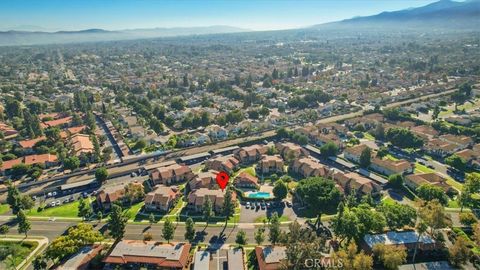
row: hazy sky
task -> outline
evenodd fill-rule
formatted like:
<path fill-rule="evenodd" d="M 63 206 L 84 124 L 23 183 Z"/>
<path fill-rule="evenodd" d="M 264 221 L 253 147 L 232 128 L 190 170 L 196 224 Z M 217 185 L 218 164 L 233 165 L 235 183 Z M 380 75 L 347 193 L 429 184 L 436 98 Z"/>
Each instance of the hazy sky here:
<path fill-rule="evenodd" d="M 92 28 L 100 28 L 110 30 L 162 27 L 187 27 L 194 26 L 227 25 L 257 30 L 264 30 L 293 28 L 350 18 L 356 16 L 372 15 L 384 11 L 390 11 L 426 5 L 436 0 L 276 0 L 130 0 L 0 0 L 0 30 L 16 29 L 31 30 L 38 26 L 38 30 L 78 30 Z"/>

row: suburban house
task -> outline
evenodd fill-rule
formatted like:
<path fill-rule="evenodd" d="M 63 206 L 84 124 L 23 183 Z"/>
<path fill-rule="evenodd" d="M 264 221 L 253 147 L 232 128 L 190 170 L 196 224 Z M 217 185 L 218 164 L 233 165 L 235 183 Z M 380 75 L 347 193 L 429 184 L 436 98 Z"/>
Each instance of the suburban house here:
<path fill-rule="evenodd" d="M 78 126 L 67 128 L 67 129 L 60 132 L 60 137 L 63 139 L 65 139 L 75 134 L 76 134 L 80 133 L 84 131 L 86 127 L 85 125 L 80 125 L 82 126 Z"/>
<path fill-rule="evenodd" d="M 68 116 L 63 118 L 46 121 L 45 121 L 41 123 L 40 124 L 42 128 L 55 127 L 55 126 L 62 127 L 66 127 L 70 125 L 73 119 L 73 117 L 72 116 Z"/>
<path fill-rule="evenodd" d="M 327 134 L 319 132 L 320 133 L 315 133 L 310 135 L 311 139 L 313 142 L 315 144 L 320 146 L 325 144 L 329 142 L 332 142 L 340 148 L 343 148 L 343 143 L 341 138 L 337 134 L 333 133 L 327 133 Z"/>
<path fill-rule="evenodd" d="M 18 141 L 18 145 L 22 148 L 25 153 L 33 153 L 33 148 L 37 143 L 45 140 L 46 138 L 45 136 L 41 136 L 36 138 L 27 140 Z"/>
<path fill-rule="evenodd" d="M 258 161 L 262 156 L 263 155 L 267 153 L 268 147 L 267 145 L 261 145 L 255 144 L 257 145 L 253 145 L 240 148 L 234 151 L 234 157 L 242 163 L 245 164 L 252 163 Z"/>
<path fill-rule="evenodd" d="M 169 210 L 180 196 L 181 195 L 178 186 L 171 186 L 157 185 L 152 191 L 147 194 L 144 200 L 145 204 L 145 209 L 149 210 L 158 211 L 168 212 Z"/>
<path fill-rule="evenodd" d="M 264 155 L 257 165 L 256 169 L 263 174 L 278 173 L 283 173 L 284 171 L 284 162 L 282 158 L 280 156 L 276 155 L 272 156 L 273 155 Z"/>
<path fill-rule="evenodd" d="M 439 132 L 432 127 L 428 125 L 418 125 L 420 126 L 415 126 L 409 129 L 412 131 L 412 132 L 426 141 L 427 141 L 436 137 L 439 135 Z"/>
<path fill-rule="evenodd" d="M 302 175 L 304 177 L 323 176 L 321 177 L 328 175 L 329 171 L 329 168 L 322 164 L 308 157 L 303 157 L 305 158 L 298 159 L 294 161 L 292 166 L 291 167 L 291 171 L 298 174 Z"/>
<path fill-rule="evenodd" d="M 235 179 L 235 186 L 241 188 L 258 188 L 258 178 L 246 172 L 241 172 Z"/>
<path fill-rule="evenodd" d="M 456 144 L 452 143 L 436 138 L 430 140 L 424 145 L 423 149 L 428 153 L 434 156 L 443 157 L 445 157 L 454 153 L 458 151 L 462 150 L 462 148 Z"/>
<path fill-rule="evenodd" d="M 21 164 L 31 165 L 35 165 L 37 164 L 45 166 L 45 168 L 48 168 L 54 166 L 58 164 L 58 160 L 56 155 L 50 154 L 41 154 L 37 155 L 30 155 L 22 157 L 16 159 L 3 161 L 3 162 L 0 166 L 0 174 L 5 175 L 9 173 L 12 168 L 16 165 Z"/>
<path fill-rule="evenodd" d="M 405 177 L 404 181 L 405 185 L 409 187 L 410 189 L 415 190 L 420 186 L 424 184 L 429 184 L 440 187 L 445 191 L 443 192 L 449 193 L 455 190 L 451 186 L 446 183 L 446 179 L 438 174 L 434 173 L 422 173 L 420 174 L 412 174 Z"/>
<path fill-rule="evenodd" d="M 213 170 L 209 170 L 205 172 L 199 172 L 193 179 L 189 181 L 189 184 L 190 190 L 195 190 L 200 188 L 217 189 L 219 188 L 217 183 L 216 182 L 216 176 L 218 173 L 218 171 Z"/>
<path fill-rule="evenodd" d="M 346 194 L 351 194 L 352 191 L 355 190 L 356 194 L 360 196 L 365 195 L 370 195 L 374 197 L 380 195 L 382 188 L 377 184 L 373 181 L 357 173 L 353 172 L 345 173 L 338 171 L 332 174 L 334 180 L 341 188 Z"/>
<path fill-rule="evenodd" d="M 185 165 L 176 163 L 171 165 L 154 169 L 150 173 L 150 178 L 154 185 L 162 184 L 165 185 L 169 185 L 190 180 L 195 176 L 189 167 Z"/>
<path fill-rule="evenodd" d="M 359 124 L 362 124 L 367 130 L 371 129 L 375 127 L 379 124 L 384 123 L 385 119 L 383 115 L 379 113 L 373 113 L 371 114 L 365 115 L 363 116 L 345 120 L 345 126 L 349 128 L 353 128 Z"/>
<path fill-rule="evenodd" d="M 103 250 L 104 246 L 100 245 L 89 245 L 81 248 L 75 253 L 59 263 L 57 267 L 52 269 L 59 270 L 73 270 L 71 269 L 80 270 L 86 270 L 91 269 L 90 262 Z"/>
<path fill-rule="evenodd" d="M 212 159 L 207 160 L 205 163 L 205 167 L 208 169 L 219 171 L 224 171 L 230 174 L 236 169 L 240 162 L 234 157 L 232 156 L 219 156 Z"/>
<path fill-rule="evenodd" d="M 111 208 L 112 203 L 122 200 L 125 194 L 125 185 L 121 184 L 122 185 L 118 185 L 106 187 L 97 193 L 96 198 L 96 202 L 99 207 L 103 209 L 108 210 Z M 136 182 L 131 183 L 134 185 L 138 185 L 143 187 L 142 183 Z"/>
<path fill-rule="evenodd" d="M 398 246 L 403 246 L 409 251 L 414 249 L 418 242 L 418 249 L 423 250 L 432 250 L 437 248 L 435 241 L 431 237 L 426 234 L 421 235 L 420 238 L 416 231 L 404 231 L 400 232 L 391 231 L 381 234 L 368 234 L 364 236 L 361 246 L 367 253 L 371 253 L 374 245 L 379 244 Z"/>
<path fill-rule="evenodd" d="M 440 140 L 457 145 L 462 149 L 468 148 L 468 147 L 472 146 L 474 142 L 472 138 L 468 136 L 460 135 L 447 134 L 439 137 Z"/>
<path fill-rule="evenodd" d="M 221 189 L 213 190 L 205 188 L 201 188 L 191 192 L 188 196 L 188 208 L 192 210 L 197 212 L 201 212 L 203 208 L 204 203 L 207 197 L 209 198 L 213 205 L 216 212 L 220 212 L 223 207 L 225 194 Z M 232 191 L 232 199 L 236 202 L 236 193 Z"/>
<path fill-rule="evenodd" d="M 468 166 L 474 169 L 480 169 L 480 150 L 477 146 L 472 149 L 465 149 L 457 152 L 454 154 L 466 161 Z"/>
<path fill-rule="evenodd" d="M 259 270 L 276 270 L 285 269 L 286 264 L 287 262 L 286 247 L 282 246 L 264 246 L 266 247 L 259 246 L 255 246 L 255 252 L 257 260 Z"/>
<path fill-rule="evenodd" d="M 107 269 L 114 269 L 118 264 L 131 269 L 138 269 L 142 267 L 157 269 L 187 269 L 191 244 L 187 243 L 164 243 L 153 241 L 131 240 L 122 240 L 115 244 L 104 259 Z"/>
<path fill-rule="evenodd" d="M 94 148 L 93 144 L 90 139 L 89 135 L 76 133 L 70 139 L 70 144 L 73 150 L 73 154 L 76 156 L 80 156 L 82 154 L 86 154 L 94 152 Z"/>
<path fill-rule="evenodd" d="M 205 130 L 208 134 L 212 140 L 222 140 L 227 139 L 228 135 L 228 131 L 224 128 L 214 124 L 215 125 L 211 125 L 205 128 Z"/>
<path fill-rule="evenodd" d="M 18 131 L 13 128 L 2 122 L 0 122 L 0 131 L 4 133 L 5 138 L 10 138 L 15 136 L 18 135 Z"/>
<path fill-rule="evenodd" d="M 383 159 L 379 158 L 373 158 L 370 167 L 373 170 L 384 175 L 391 176 L 389 175 L 396 174 L 402 174 L 400 175 L 406 174 L 413 173 L 414 169 L 414 165 L 408 161 L 403 159 L 399 160 L 392 160 L 387 158 Z"/>
<path fill-rule="evenodd" d="M 283 142 L 275 144 L 275 146 L 281 156 L 285 159 L 287 159 L 291 157 L 292 159 L 296 159 L 302 157 L 309 156 L 309 155 L 308 151 L 299 145 L 289 142 Z"/>
<path fill-rule="evenodd" d="M 349 160 L 355 163 L 359 163 L 360 161 L 360 157 L 361 153 L 369 146 L 363 144 L 359 144 L 352 147 L 346 148 L 344 151 L 344 155 L 345 159 Z"/>

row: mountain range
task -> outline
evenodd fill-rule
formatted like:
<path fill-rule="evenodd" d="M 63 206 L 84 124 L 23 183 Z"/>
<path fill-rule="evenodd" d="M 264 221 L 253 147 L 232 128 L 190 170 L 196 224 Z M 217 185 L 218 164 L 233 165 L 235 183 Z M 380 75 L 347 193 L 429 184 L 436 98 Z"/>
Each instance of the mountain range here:
<path fill-rule="evenodd" d="M 457 29 L 462 30 L 471 29 L 476 30 L 480 29 L 480 0 L 468 0 L 463 2 L 459 2 L 448 0 L 441 0 L 422 7 L 406 9 L 392 12 L 383 12 L 374 16 L 357 17 L 336 22 L 313 26 L 319 28 L 327 26 L 332 27 L 356 27 L 360 28 L 364 27 L 383 28 L 401 28 L 406 29 L 410 28 L 421 29 L 427 28 L 432 29 L 440 28 L 441 29 Z"/>
<path fill-rule="evenodd" d="M 386 30 L 391 29 L 420 29 L 431 30 L 436 29 L 463 30 L 480 30 L 480 0 L 467 0 L 463 2 L 457 2 L 449 0 L 441 0 L 422 7 L 406 9 L 398 11 L 386 12 L 371 16 L 357 17 L 336 22 L 311 26 L 305 29 L 363 29 L 367 28 L 375 30 L 382 29 Z M 55 32 L 35 31 L 0 31 L 0 46 L 17 45 L 33 45 L 42 44 L 99 41 L 129 40 L 136 39 L 181 36 L 248 32 L 252 30 L 222 25 L 221 26 L 161 28 L 143 29 L 134 29 L 111 31 L 100 29 L 89 29 L 77 31 L 59 31 Z"/>

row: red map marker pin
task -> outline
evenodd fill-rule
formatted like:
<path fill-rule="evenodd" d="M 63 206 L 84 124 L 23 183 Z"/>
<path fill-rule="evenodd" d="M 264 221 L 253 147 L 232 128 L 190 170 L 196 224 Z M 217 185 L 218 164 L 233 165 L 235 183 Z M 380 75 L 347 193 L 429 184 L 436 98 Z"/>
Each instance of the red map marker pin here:
<path fill-rule="evenodd" d="M 222 171 L 216 175 L 216 181 L 218 185 L 219 185 L 222 190 L 222 192 L 225 188 L 227 184 L 229 179 L 229 175 L 226 172 Z"/>

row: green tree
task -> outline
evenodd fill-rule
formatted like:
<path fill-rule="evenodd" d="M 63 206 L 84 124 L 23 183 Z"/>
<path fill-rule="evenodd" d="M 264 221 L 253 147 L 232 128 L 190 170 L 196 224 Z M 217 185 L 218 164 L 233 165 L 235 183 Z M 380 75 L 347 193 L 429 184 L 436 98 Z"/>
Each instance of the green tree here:
<path fill-rule="evenodd" d="M 31 223 L 30 222 L 27 218 L 22 209 L 17 212 L 17 216 L 16 220 L 18 224 L 18 233 L 20 234 L 24 233 L 26 238 L 29 230 L 30 232 L 31 227 Z"/>
<path fill-rule="evenodd" d="M 447 215 L 443 207 L 438 200 L 434 200 L 422 203 L 418 211 L 420 219 L 428 225 L 431 230 L 430 235 L 435 236 L 437 230 L 447 227 L 450 223 Z"/>
<path fill-rule="evenodd" d="M 359 158 L 359 162 L 361 167 L 363 168 L 367 168 L 370 166 L 371 162 L 371 151 L 369 147 L 366 147 L 361 153 L 360 157 Z"/>
<path fill-rule="evenodd" d="M 228 221 L 228 219 L 234 215 L 235 211 L 235 206 L 236 208 L 235 202 L 232 197 L 232 192 L 231 188 L 227 188 L 226 191 L 224 198 L 223 209 L 222 207 L 223 214 L 225 218 L 225 225 L 227 225 Z"/>
<path fill-rule="evenodd" d="M 465 264 L 468 260 L 471 252 L 469 247 L 468 246 L 468 240 L 463 236 L 458 236 L 456 240 L 454 245 L 449 248 L 449 257 L 450 261 L 453 265 L 458 267 Z"/>
<path fill-rule="evenodd" d="M 460 213 L 459 217 L 460 221 L 461 224 L 467 227 L 471 227 L 473 225 L 478 221 L 476 217 L 473 213 L 469 212 L 462 212 L 464 213 Z"/>
<path fill-rule="evenodd" d="M 273 189 L 273 193 L 276 199 L 281 200 L 285 199 L 287 197 L 288 191 L 288 186 L 284 182 L 280 180 L 281 181 L 276 181 Z"/>
<path fill-rule="evenodd" d="M 421 184 L 416 190 L 418 197 L 419 197 L 424 200 L 429 201 L 436 199 L 437 200 L 443 205 L 447 205 L 448 201 L 448 197 L 445 193 L 442 188 L 429 184 Z"/>
<path fill-rule="evenodd" d="M 453 154 L 445 159 L 445 163 L 450 166 L 460 171 L 465 171 L 467 164 L 467 162 L 463 159 L 455 154 Z"/>
<path fill-rule="evenodd" d="M 391 230 L 396 230 L 401 229 L 405 226 L 414 226 L 417 218 L 417 214 L 415 209 L 411 206 L 395 202 L 392 204 L 382 203 L 377 207 L 377 211 L 381 212 L 385 217 L 387 225 Z"/>
<path fill-rule="evenodd" d="M 192 242 L 194 241 L 195 237 L 195 233 L 194 222 L 192 218 L 190 217 L 188 217 L 185 224 L 186 226 L 185 236 L 185 240 L 186 240 L 191 243 Z"/>
<path fill-rule="evenodd" d="M 318 228 L 321 224 L 321 215 L 326 212 L 330 211 L 334 211 L 337 207 L 340 201 L 340 192 L 336 187 L 334 182 L 330 180 L 325 179 L 321 177 L 310 177 L 300 181 L 296 189 L 296 192 L 300 199 L 317 215 L 317 219 L 315 225 Z"/>
<path fill-rule="evenodd" d="M 213 206 L 212 202 L 208 196 L 205 200 L 202 208 L 203 212 L 203 216 L 206 222 L 206 226 L 208 226 L 209 219 L 213 216 L 214 216 Z"/>
<path fill-rule="evenodd" d="M 280 221 L 277 212 L 274 212 L 270 218 L 269 221 L 269 241 L 274 245 L 279 241 L 281 233 L 280 226 Z"/>
<path fill-rule="evenodd" d="M 107 225 L 109 230 L 110 230 L 110 235 L 117 241 L 121 240 L 123 238 L 125 231 L 128 218 L 125 213 L 123 213 L 122 209 L 119 205 L 113 204 L 111 208 L 111 211 Z"/>
<path fill-rule="evenodd" d="M 236 235 L 236 239 L 235 241 L 237 245 L 238 243 L 238 245 L 242 246 L 247 244 L 247 240 L 245 231 L 243 230 L 239 230 Z"/>
<path fill-rule="evenodd" d="M 262 245 L 265 239 L 264 232 L 265 232 L 265 228 L 263 225 L 262 227 L 258 227 L 254 234 L 254 238 L 257 245 Z"/>
<path fill-rule="evenodd" d="M 167 219 L 164 224 L 162 231 L 162 237 L 169 243 L 171 239 L 172 240 L 176 229 L 174 225 L 170 219 Z"/>
<path fill-rule="evenodd" d="M 0 234 L 6 235 L 9 231 L 9 226 L 5 224 L 3 225 L 1 225 L 0 228 Z"/>
<path fill-rule="evenodd" d="M 47 269 L 47 262 L 45 257 L 43 256 L 37 256 L 33 261 L 32 263 L 33 267 L 34 270 L 42 270 Z"/>
<path fill-rule="evenodd" d="M 149 221 L 150 227 L 155 223 L 156 223 L 155 217 L 153 213 L 150 213 L 149 217 Z"/>
<path fill-rule="evenodd" d="M 400 174 L 392 174 L 394 175 L 390 175 L 388 179 L 388 183 L 392 186 L 397 188 L 401 188 L 403 186 L 404 180 L 403 176 Z"/>
<path fill-rule="evenodd" d="M 78 216 L 83 218 L 82 219 L 82 220 L 86 220 L 90 218 L 93 214 L 93 210 L 91 205 L 89 201 L 82 198 L 81 197 L 79 202 L 78 209 Z"/>
<path fill-rule="evenodd" d="M 404 128 L 391 128 L 387 130 L 386 137 L 392 144 L 398 147 L 403 148 L 421 148 L 423 145 L 423 140 L 408 129 Z"/>
<path fill-rule="evenodd" d="M 99 183 L 103 184 L 106 180 L 107 179 L 109 174 L 108 173 L 107 169 L 105 167 L 101 167 L 97 169 L 96 169 L 95 173 L 95 177 Z"/>
<path fill-rule="evenodd" d="M 421 221 L 417 224 L 416 229 L 416 230 L 418 234 L 417 240 L 415 244 L 415 247 L 413 256 L 412 260 L 412 264 L 415 264 L 415 260 L 418 248 L 418 244 L 419 246 L 421 236 L 427 231 L 428 225 Z"/>
<path fill-rule="evenodd" d="M 80 161 L 78 157 L 74 156 L 71 157 L 67 157 L 64 161 L 64 168 L 68 170 L 74 170 L 80 167 Z"/>
<path fill-rule="evenodd" d="M 329 157 L 330 156 L 336 156 L 338 152 L 338 146 L 334 143 L 330 141 L 320 147 L 320 151 L 322 156 L 325 158 Z"/>
<path fill-rule="evenodd" d="M 383 244 L 377 244 L 373 246 L 373 252 L 376 257 L 382 262 L 384 267 L 389 270 L 396 270 L 401 265 L 405 263 L 407 255 L 405 248 L 401 246 L 397 246 L 389 245 L 387 246 Z"/>

